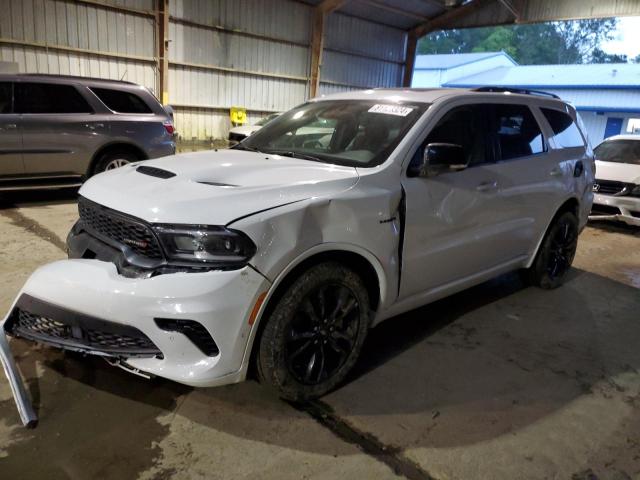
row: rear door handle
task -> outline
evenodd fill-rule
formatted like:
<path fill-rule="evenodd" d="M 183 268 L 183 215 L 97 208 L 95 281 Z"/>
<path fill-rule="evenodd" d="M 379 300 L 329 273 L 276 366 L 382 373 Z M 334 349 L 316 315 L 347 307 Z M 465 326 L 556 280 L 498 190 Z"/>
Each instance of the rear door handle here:
<path fill-rule="evenodd" d="M 489 191 L 496 190 L 498 186 L 498 181 L 496 180 L 491 180 L 493 181 L 488 181 L 480 183 L 476 188 L 479 191 L 484 192 Z"/>
<path fill-rule="evenodd" d="M 7 129 L 15 129 L 17 128 L 17 124 L 6 124 L 3 126 Z"/>

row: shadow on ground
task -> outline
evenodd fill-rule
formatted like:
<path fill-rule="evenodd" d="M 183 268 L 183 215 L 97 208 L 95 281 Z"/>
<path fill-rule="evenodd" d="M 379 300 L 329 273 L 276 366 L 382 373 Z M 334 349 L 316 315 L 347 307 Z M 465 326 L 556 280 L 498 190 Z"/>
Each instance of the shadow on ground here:
<path fill-rule="evenodd" d="M 65 189 L 47 190 L 29 190 L 10 192 L 0 192 L 0 209 L 13 208 L 17 205 L 24 206 L 36 206 L 40 205 L 49 206 L 61 204 L 76 203 L 78 195 L 78 188 L 63 188 Z"/>

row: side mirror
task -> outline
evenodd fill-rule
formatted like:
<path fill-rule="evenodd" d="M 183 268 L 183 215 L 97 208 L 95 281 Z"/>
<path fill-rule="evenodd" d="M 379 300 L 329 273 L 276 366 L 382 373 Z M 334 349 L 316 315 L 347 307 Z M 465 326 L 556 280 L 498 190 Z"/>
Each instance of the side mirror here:
<path fill-rule="evenodd" d="M 430 143 L 425 148 L 422 163 L 412 169 L 411 176 L 426 177 L 432 177 L 440 174 L 452 171 L 458 171 L 467 168 L 468 164 L 464 150 L 461 145 L 446 143 Z"/>

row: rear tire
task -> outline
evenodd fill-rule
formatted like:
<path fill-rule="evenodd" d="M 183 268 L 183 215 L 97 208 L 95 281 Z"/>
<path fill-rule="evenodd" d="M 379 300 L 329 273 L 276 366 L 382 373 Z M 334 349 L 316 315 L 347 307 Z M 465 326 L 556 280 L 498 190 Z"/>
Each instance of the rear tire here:
<path fill-rule="evenodd" d="M 371 312 L 368 293 L 359 275 L 352 270 L 335 262 L 326 262 L 312 267 L 300 275 L 287 289 L 268 318 L 260 338 L 257 359 L 257 371 L 260 382 L 274 388 L 282 398 L 294 401 L 303 401 L 319 397 L 329 392 L 341 383 L 354 365 L 359 356 L 370 325 Z"/>
<path fill-rule="evenodd" d="M 564 212 L 557 217 L 548 229 L 542 242 L 532 266 L 524 272 L 525 278 L 529 283 L 544 289 L 553 289 L 562 285 L 570 269 L 576 252 L 579 230 L 577 217 L 572 212 Z"/>
<path fill-rule="evenodd" d="M 113 151 L 103 154 L 97 162 L 93 172 L 94 175 L 102 172 L 120 167 L 139 160 L 134 154 L 124 151 Z"/>

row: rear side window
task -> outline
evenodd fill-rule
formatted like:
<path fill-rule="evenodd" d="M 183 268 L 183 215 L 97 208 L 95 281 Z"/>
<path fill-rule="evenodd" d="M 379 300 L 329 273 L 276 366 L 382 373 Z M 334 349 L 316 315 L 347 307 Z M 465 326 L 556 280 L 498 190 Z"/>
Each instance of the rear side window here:
<path fill-rule="evenodd" d="M 5 114 L 12 113 L 12 83 L 8 82 L 0 82 L 0 114 Z"/>
<path fill-rule="evenodd" d="M 577 126 L 571 117 L 566 113 L 558 110 L 541 108 L 543 114 L 549 123 L 554 134 L 554 139 L 559 146 L 563 148 L 584 147 L 584 141 Z"/>
<path fill-rule="evenodd" d="M 39 83 L 20 83 L 15 83 L 15 111 L 18 113 L 37 114 L 86 113 L 92 113 L 93 111 L 91 107 L 74 86 L 70 85 Z"/>
<path fill-rule="evenodd" d="M 543 136 L 539 126 L 528 106 L 521 105 L 497 104 L 493 106 L 495 114 L 494 130 L 499 146 L 502 160 L 507 160 L 539 154 L 545 152 L 545 145 Z"/>
<path fill-rule="evenodd" d="M 118 113 L 134 113 L 138 114 L 153 113 L 150 107 L 138 96 L 134 93 L 112 89 L 100 88 L 90 88 L 93 93 L 111 110 Z"/>

